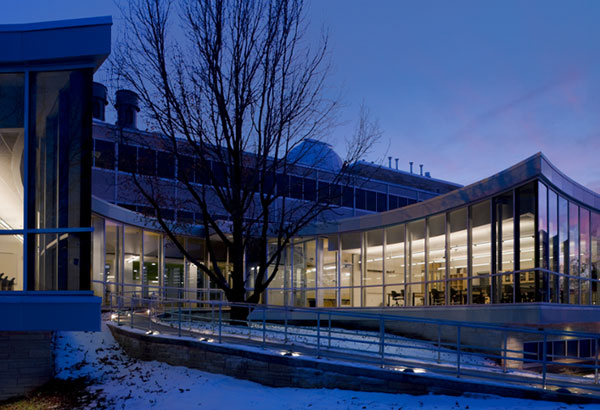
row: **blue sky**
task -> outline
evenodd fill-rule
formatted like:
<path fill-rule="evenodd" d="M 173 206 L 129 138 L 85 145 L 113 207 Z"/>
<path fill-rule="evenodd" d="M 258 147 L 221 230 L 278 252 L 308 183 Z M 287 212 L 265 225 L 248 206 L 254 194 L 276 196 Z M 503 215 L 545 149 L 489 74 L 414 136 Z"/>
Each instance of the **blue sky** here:
<path fill-rule="evenodd" d="M 600 23 L 600 2 L 596 1 L 419 1 L 316 0 L 309 2 L 309 17 L 316 32 L 323 24 L 329 29 L 333 67 L 332 84 L 343 87 L 345 109 L 341 117 L 349 124 L 358 111 L 359 103 L 364 100 L 385 133 L 383 142 L 374 148 L 368 159 L 387 163 L 387 155 L 398 157 L 402 168 L 407 170 L 409 161 L 423 163 L 432 176 L 467 184 L 488 176 L 540 151 L 569 176 L 600 193 Z M 118 11 L 111 0 L 3 0 L 0 24 L 72 18 L 111 14 L 115 17 L 115 26 L 119 26 Z M 334 140 L 340 141 L 351 128 L 348 124 L 335 131 Z"/>

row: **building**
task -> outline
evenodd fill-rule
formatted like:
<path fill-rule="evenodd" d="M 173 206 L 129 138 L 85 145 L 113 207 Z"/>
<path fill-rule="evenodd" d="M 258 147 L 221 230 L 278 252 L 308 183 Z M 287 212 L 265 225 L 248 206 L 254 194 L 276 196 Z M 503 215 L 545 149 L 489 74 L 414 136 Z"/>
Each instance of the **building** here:
<path fill-rule="evenodd" d="M 53 368 L 51 333 L 57 330 L 100 330 L 100 300 L 92 294 L 89 269 L 91 252 L 90 232 L 91 189 L 88 182 L 91 176 L 92 90 L 93 74 L 110 53 L 110 17 L 41 23 L 0 26 L 0 198 L 0 329 L 0 399 L 25 393 L 51 379 Z"/>
<path fill-rule="evenodd" d="M 0 27 L 0 44 L 6 45 L 0 58 L 0 247 L 0 345 L 10 367 L 0 368 L 1 380 L 12 380 L 0 389 L 0 398 L 25 392 L 51 376 L 51 332 L 58 330 L 99 330 L 101 303 L 139 305 L 141 297 L 215 300 L 223 295 L 166 237 L 152 217 L 154 209 L 132 189 L 131 178 L 135 173 L 158 179 L 169 194 L 162 215 L 185 229 L 179 230 L 186 250 L 203 262 L 208 260 L 205 244 L 198 234 L 203 230 L 200 210 L 188 205 L 178 186 L 182 172 L 190 174 L 194 184 L 207 184 L 200 173 L 189 173 L 196 159 L 191 155 L 176 159 L 161 147 L 161 136 L 137 129 L 138 97 L 127 89 L 116 92 L 117 125 L 106 122 L 107 89 L 91 79 L 110 51 L 110 17 Z M 465 187 L 422 173 L 405 172 L 395 168 L 358 162 L 343 185 L 331 181 L 341 161 L 331 146 L 309 139 L 292 154 L 299 161 L 289 173 L 275 176 L 275 187 L 286 200 L 301 204 L 328 200 L 336 205 L 293 239 L 281 263 L 280 272 L 265 294 L 263 302 L 275 305 L 360 309 L 410 316 L 598 331 L 600 320 L 600 196 L 569 179 L 539 153 L 491 177 Z M 226 272 L 229 258 L 225 248 L 213 256 Z M 303 159 L 316 155 L 328 158 L 320 168 Z M 253 288 L 253 266 L 249 261 L 246 272 L 248 290 Z M 210 166 L 217 170 L 223 164 L 213 161 Z M 25 367 L 40 369 L 34 376 Z M 209 211 L 219 216 L 218 206 Z"/>
<path fill-rule="evenodd" d="M 317 221 L 296 237 L 264 299 L 267 304 L 313 307 L 358 308 L 420 316 L 495 323 L 551 326 L 578 323 L 585 328 L 598 321 L 600 252 L 600 196 L 569 179 L 539 153 L 504 171 L 466 187 L 411 172 L 384 167 L 360 162 L 353 171 L 355 183 L 347 186 L 336 211 Z M 127 181 L 132 172 L 159 177 L 173 187 L 173 195 L 177 196 L 177 180 L 182 168 L 166 151 L 148 149 L 161 146 L 157 137 L 135 129 L 135 114 L 119 122 L 121 127 L 94 120 L 95 149 L 93 173 L 94 211 L 94 276 L 97 294 L 121 294 L 128 300 L 127 294 L 158 291 L 161 286 L 165 296 L 181 295 L 201 299 L 219 298 L 219 292 L 177 250 L 145 214 L 149 206 L 133 194 Z M 329 170 L 312 167 L 305 172 L 301 169 L 297 177 L 299 183 L 290 182 L 289 200 L 319 201 L 315 188 L 328 181 Z M 175 207 L 166 210 L 168 217 L 183 223 L 200 225 L 197 210 Z M 208 260 L 201 240 L 193 236 L 185 237 L 186 247 L 203 261 Z M 139 144 L 121 142 L 120 132 L 140 135 Z M 339 158 L 329 147 L 321 147 L 329 158 Z M 248 286 L 252 289 L 252 269 L 250 265 L 246 273 Z M 305 152 L 309 157 L 317 142 L 309 141 Z M 225 251 L 218 260 L 226 269 L 228 258 Z M 137 112 L 135 98 L 129 112 Z M 203 183 L 198 175 L 195 183 Z"/>

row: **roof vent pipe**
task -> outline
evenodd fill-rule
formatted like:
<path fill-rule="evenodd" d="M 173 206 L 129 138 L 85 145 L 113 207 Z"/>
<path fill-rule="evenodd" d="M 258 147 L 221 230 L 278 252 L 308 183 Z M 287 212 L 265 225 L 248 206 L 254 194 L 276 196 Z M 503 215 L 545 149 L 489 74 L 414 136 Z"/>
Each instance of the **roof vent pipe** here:
<path fill-rule="evenodd" d="M 420 175 L 423 176 L 423 164 L 418 165 L 420 166 Z"/>
<path fill-rule="evenodd" d="M 392 156 L 390 156 L 388 157 L 389 163 L 389 168 L 392 168 Z"/>
<path fill-rule="evenodd" d="M 428 178 L 431 178 L 431 175 L 429 171 L 427 172 L 425 172 L 425 176 Z"/>
<path fill-rule="evenodd" d="M 135 92 L 128 90 L 118 90 L 116 93 L 116 102 L 115 106 L 118 115 L 117 124 L 119 127 L 135 129 L 137 128 L 137 114 L 140 110 L 139 105 L 139 97 Z"/>
<path fill-rule="evenodd" d="M 398 164 L 399 158 L 395 158 L 395 167 L 397 171 L 398 169 Z"/>
<path fill-rule="evenodd" d="M 93 82 L 92 110 L 92 117 L 105 122 L 105 107 L 108 103 L 107 98 L 107 88 L 102 84 L 97 82 Z"/>
<path fill-rule="evenodd" d="M 413 171 L 413 161 L 411 161 L 409 162 L 410 166 L 410 172 L 412 175 Z"/>

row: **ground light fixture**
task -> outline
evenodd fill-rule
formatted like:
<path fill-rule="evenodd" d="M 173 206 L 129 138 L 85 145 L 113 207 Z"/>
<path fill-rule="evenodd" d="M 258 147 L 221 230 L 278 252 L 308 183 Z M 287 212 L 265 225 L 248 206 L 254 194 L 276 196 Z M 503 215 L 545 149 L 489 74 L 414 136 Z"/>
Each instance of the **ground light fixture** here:
<path fill-rule="evenodd" d="M 291 351 L 282 351 L 281 350 L 280 355 L 285 356 L 289 356 L 296 357 L 300 356 L 300 353 Z"/>

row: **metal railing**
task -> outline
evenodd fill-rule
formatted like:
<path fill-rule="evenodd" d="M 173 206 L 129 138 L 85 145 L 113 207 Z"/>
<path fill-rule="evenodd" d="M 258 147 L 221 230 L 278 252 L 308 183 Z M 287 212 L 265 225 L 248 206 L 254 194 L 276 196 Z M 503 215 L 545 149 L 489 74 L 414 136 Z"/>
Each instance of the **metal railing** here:
<path fill-rule="evenodd" d="M 372 365 L 396 371 L 415 372 L 505 383 L 524 387 L 555 390 L 566 389 L 571 393 L 600 396 L 598 356 L 600 337 L 597 333 L 551 330 L 400 316 L 392 314 L 377 314 L 339 309 L 289 307 L 268 305 L 256 305 L 185 297 L 181 294 L 167 298 L 164 287 L 144 298 L 144 290 L 130 291 L 123 294 L 110 294 L 111 319 L 119 324 L 145 330 L 147 334 L 165 334 L 204 341 L 258 347 L 285 355 L 298 355 Z M 234 318 L 231 313 L 236 310 L 244 312 L 244 318 Z M 141 285 L 124 285 L 135 288 Z"/>

